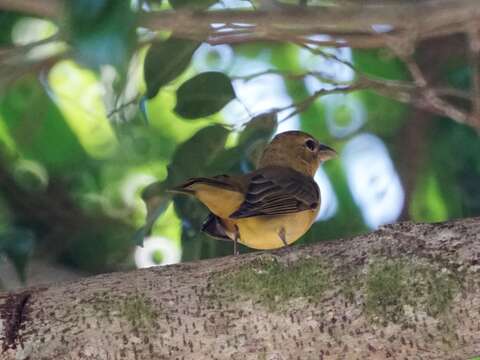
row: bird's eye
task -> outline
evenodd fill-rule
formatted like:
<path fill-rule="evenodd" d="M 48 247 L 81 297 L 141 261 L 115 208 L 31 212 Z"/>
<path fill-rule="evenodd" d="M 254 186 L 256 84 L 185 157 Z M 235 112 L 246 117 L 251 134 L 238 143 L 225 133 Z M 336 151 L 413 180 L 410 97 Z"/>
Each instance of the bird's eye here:
<path fill-rule="evenodd" d="M 316 142 L 314 140 L 310 139 L 309 139 L 305 142 L 305 146 L 311 151 L 315 151 L 316 149 Z"/>

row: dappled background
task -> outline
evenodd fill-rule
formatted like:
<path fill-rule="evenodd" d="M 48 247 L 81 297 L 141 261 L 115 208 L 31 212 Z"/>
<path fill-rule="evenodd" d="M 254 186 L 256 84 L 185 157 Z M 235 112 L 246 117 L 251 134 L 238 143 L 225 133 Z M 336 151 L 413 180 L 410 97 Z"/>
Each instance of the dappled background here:
<path fill-rule="evenodd" d="M 155 33 L 134 25 L 138 14 L 167 10 L 178 1 L 134 2 L 80 1 L 70 3 L 62 22 L 29 16 L 19 12 L 0 12 L 0 286 L 6 288 L 28 284 L 60 280 L 102 272 L 223 256 L 232 253 L 232 244 L 207 238 L 198 231 L 207 211 L 192 199 L 168 196 L 165 189 L 192 176 L 251 171 L 260 150 L 275 133 L 295 129 L 305 130 L 337 150 L 340 157 L 322 166 L 315 178 L 322 191 L 322 206 L 316 223 L 296 245 L 352 236 L 401 220 L 432 222 L 480 214 L 480 143 L 476 131 L 471 127 L 360 86 L 352 86 L 360 75 L 392 81 L 411 81 L 409 67 L 388 49 L 352 49 L 348 47 L 309 46 L 268 41 L 211 45 L 198 41 L 181 39 L 168 32 Z M 415 58 L 429 80 L 458 92 L 454 103 L 469 109 L 461 94 L 471 91 L 471 73 L 461 36 L 447 39 L 426 41 L 415 53 Z M 206 1 L 213 8 L 253 8 L 250 1 L 233 1 L 216 4 Z"/>

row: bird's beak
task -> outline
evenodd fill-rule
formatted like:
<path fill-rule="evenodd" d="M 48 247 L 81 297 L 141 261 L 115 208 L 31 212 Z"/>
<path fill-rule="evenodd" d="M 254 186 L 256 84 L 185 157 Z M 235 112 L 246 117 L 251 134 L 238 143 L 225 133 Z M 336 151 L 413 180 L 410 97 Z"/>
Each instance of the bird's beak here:
<path fill-rule="evenodd" d="M 323 162 L 331 159 L 337 156 L 337 152 L 332 148 L 326 145 L 322 144 L 320 144 L 318 150 L 318 156 L 321 162 L 322 161 Z"/>

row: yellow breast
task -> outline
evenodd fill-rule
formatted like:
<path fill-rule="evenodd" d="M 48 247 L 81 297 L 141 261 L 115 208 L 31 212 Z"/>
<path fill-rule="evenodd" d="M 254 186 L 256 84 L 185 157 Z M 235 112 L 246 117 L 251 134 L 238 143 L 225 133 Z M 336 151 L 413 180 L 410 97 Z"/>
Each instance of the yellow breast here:
<path fill-rule="evenodd" d="M 236 224 L 239 230 L 240 236 L 239 242 L 251 248 L 265 250 L 280 248 L 285 246 L 279 234 L 284 228 L 286 241 L 289 245 L 297 240 L 310 228 L 318 213 L 318 209 L 313 209 L 285 215 L 265 216 L 260 216 L 240 219 L 236 219 Z"/>

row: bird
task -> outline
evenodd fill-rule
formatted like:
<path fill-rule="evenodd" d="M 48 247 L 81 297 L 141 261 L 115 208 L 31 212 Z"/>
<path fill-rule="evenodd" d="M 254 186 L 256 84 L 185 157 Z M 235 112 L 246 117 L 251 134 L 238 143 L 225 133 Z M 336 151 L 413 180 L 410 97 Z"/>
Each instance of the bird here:
<path fill-rule="evenodd" d="M 336 150 L 321 143 L 308 133 L 301 131 L 286 131 L 276 135 L 265 148 L 254 171 L 238 175 L 218 175 L 210 177 L 197 177 L 189 179 L 183 183 L 170 189 L 171 192 L 194 196 L 207 207 L 210 213 L 200 229 L 213 238 L 233 241 L 234 255 L 238 255 L 238 243 L 254 249 L 263 250 L 271 250 L 290 245 L 306 233 L 316 219 L 321 203 L 320 189 L 314 180 L 314 175 L 322 163 L 336 156 Z"/>

